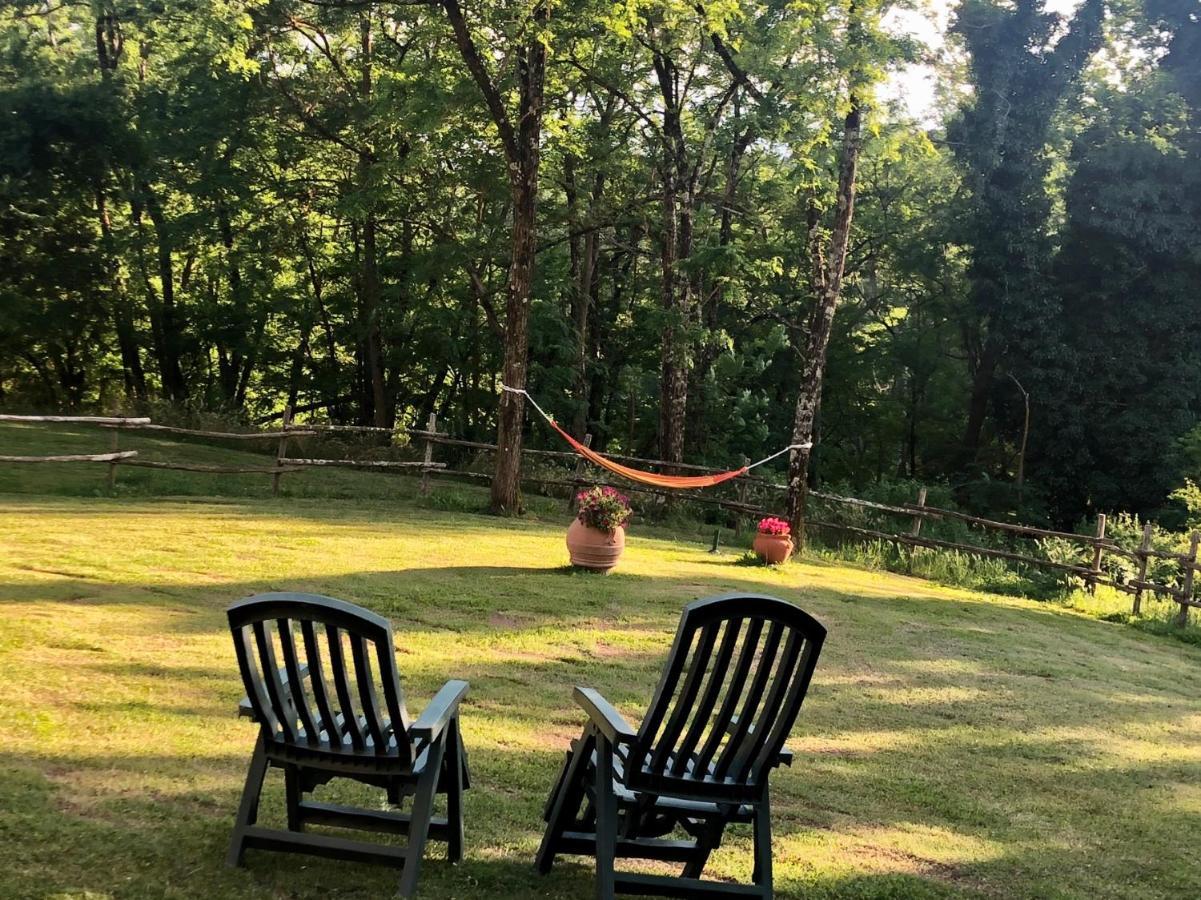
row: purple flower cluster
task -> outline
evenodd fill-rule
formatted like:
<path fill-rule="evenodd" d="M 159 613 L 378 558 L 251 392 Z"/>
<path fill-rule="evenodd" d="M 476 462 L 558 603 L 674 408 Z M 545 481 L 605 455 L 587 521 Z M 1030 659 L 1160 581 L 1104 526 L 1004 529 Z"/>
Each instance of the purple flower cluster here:
<path fill-rule="evenodd" d="M 578 510 L 577 518 L 584 524 L 610 534 L 627 523 L 633 513 L 628 499 L 624 494 L 609 486 L 602 486 L 581 491 L 577 494 Z"/>

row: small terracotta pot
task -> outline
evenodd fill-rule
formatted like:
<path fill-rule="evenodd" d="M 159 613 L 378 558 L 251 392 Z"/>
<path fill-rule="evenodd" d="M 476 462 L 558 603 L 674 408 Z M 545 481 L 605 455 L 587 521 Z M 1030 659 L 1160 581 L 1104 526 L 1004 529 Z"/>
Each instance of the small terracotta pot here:
<path fill-rule="evenodd" d="M 753 541 L 753 550 L 765 563 L 774 565 L 785 562 L 792 553 L 792 540 L 790 535 L 773 535 L 758 533 Z"/>
<path fill-rule="evenodd" d="M 619 527 L 611 534 L 584 524 L 577 516 L 572 522 L 567 532 L 566 541 L 571 561 L 574 566 L 601 572 L 606 574 L 615 567 L 624 549 L 625 543 L 625 528 Z"/>

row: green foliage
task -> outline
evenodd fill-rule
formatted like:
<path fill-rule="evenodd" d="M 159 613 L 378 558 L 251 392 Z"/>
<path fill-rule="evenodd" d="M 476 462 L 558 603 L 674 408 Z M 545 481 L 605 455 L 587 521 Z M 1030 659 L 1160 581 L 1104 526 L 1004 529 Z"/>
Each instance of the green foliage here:
<path fill-rule="evenodd" d="M 1087 0 L 1066 22 L 1042 5 L 969 0 L 956 9 L 935 121 L 919 123 L 875 94 L 890 72 L 928 53 L 887 24 L 896 5 L 627 0 L 557 5 L 536 36 L 549 50 L 527 380 L 544 406 L 600 449 L 659 458 L 665 358 L 686 369 L 685 458 L 726 469 L 788 443 L 814 296 L 814 247 L 828 239 L 837 193 L 840 132 L 851 94 L 870 100 L 845 280 L 827 359 L 813 485 L 882 498 L 901 485 L 936 484 L 944 502 L 981 514 L 1063 524 L 1118 508 L 1178 525 L 1168 493 L 1201 472 L 1194 440 L 1201 408 L 1201 257 L 1196 14 L 1188 0 L 1113 5 Z M 323 422 L 422 425 L 435 413 L 441 429 L 481 442 L 495 434 L 510 259 L 512 193 L 494 122 L 440 5 L 246 0 L 44 4 L 23 0 L 0 7 L 0 408 L 152 411 L 160 417 L 214 414 L 247 422 L 294 404 Z M 519 48 L 531 33 L 530 5 L 482 2 L 465 11 L 478 46 Z M 503 105 L 513 103 L 521 67 L 504 48 L 482 60 Z M 1091 58 L 1098 45 L 1124 77 L 1117 86 Z M 558 448 L 554 435 L 533 423 L 526 444 Z M 1021 455 L 1026 394 L 1031 412 L 1027 452 Z"/>

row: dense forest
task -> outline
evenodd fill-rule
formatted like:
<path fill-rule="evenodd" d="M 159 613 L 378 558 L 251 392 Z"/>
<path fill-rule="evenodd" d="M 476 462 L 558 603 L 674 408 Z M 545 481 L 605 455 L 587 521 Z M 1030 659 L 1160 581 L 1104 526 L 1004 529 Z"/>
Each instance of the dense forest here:
<path fill-rule="evenodd" d="M 1201 5 L 1195 0 L 1084 0 L 1062 16 L 1039 0 L 959 0 L 937 47 L 908 38 L 891 0 L 578 0 L 425 0 L 6 0 L 0 8 L 0 408 L 213 410 L 247 421 L 268 421 L 287 405 L 339 424 L 418 425 L 431 413 L 464 438 L 522 440 L 522 405 L 502 400 L 501 381 L 527 386 L 546 408 L 599 449 L 726 466 L 812 435 L 816 446 L 791 472 L 809 483 L 948 482 L 969 507 L 1067 523 L 1101 509 L 1157 514 L 1201 467 Z M 894 88 L 917 63 L 937 73 L 936 104 L 916 117 Z M 526 442 L 552 440 L 527 424 Z"/>

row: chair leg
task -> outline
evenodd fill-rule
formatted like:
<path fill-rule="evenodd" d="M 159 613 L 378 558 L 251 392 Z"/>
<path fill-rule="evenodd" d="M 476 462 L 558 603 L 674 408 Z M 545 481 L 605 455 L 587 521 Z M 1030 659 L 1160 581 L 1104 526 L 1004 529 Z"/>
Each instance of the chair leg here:
<path fill-rule="evenodd" d="M 545 822 L 550 822 L 555 802 L 563 788 L 572 769 L 574 754 L 572 750 L 568 750 L 565 754 L 564 762 L 560 769 L 560 773 L 552 790 L 548 795 L 542 817 Z"/>
<path fill-rule="evenodd" d="M 445 732 L 443 737 L 431 746 L 425 769 L 418 784 L 414 797 L 410 822 L 408 846 L 398 893 L 403 897 L 413 897 L 416 892 L 421 863 L 428 838 L 429 826 L 446 743 Z"/>
<path fill-rule="evenodd" d="M 454 717 L 449 723 L 447 729 L 448 752 L 444 764 L 446 780 L 448 836 L 447 841 L 448 860 L 453 864 L 462 860 L 464 839 L 464 820 L 462 806 L 462 799 L 465 764 L 463 757 L 458 717 Z"/>
<path fill-rule="evenodd" d="M 705 835 L 697 839 L 694 855 L 685 865 L 681 878 L 700 879 L 713 849 Z"/>
<path fill-rule="evenodd" d="M 595 742 L 592 732 L 588 729 L 569 755 L 556 787 L 553 791 L 544 817 L 548 823 L 536 857 L 536 868 L 542 874 L 549 873 L 555 858 L 558 841 L 577 811 L 582 800 L 584 779 Z"/>
<path fill-rule="evenodd" d="M 757 805 L 754 823 L 754 836 L 755 856 L 753 882 L 761 888 L 763 898 L 772 898 L 773 892 L 771 818 L 769 797 L 765 788 L 762 801 Z"/>
<path fill-rule="evenodd" d="M 596 843 L 596 890 L 598 900 L 613 900 L 615 893 L 615 870 L 617 831 L 618 827 L 616 798 L 613 789 L 612 747 L 604 736 L 597 736 L 597 763 L 595 769 Z"/>
<path fill-rule="evenodd" d="M 261 791 L 268 766 L 264 741 L 261 734 L 257 740 L 251 759 L 225 863 L 231 867 L 240 866 L 243 858 L 245 833 L 246 829 L 257 821 L 257 816 Z"/>
<path fill-rule="evenodd" d="M 300 772 L 296 766 L 288 765 L 285 769 L 285 783 L 287 826 L 289 831 L 300 832 L 304 831 L 304 825 L 300 810 L 300 804 L 303 797 L 303 790 L 300 778 Z"/>
<path fill-rule="evenodd" d="M 705 866 L 713 851 L 720 846 L 725 827 L 729 823 L 723 818 L 713 818 L 703 822 L 700 828 L 695 831 L 688 830 L 693 834 L 696 848 L 692 857 L 686 864 L 681 877 L 688 878 L 701 878 Z"/>

